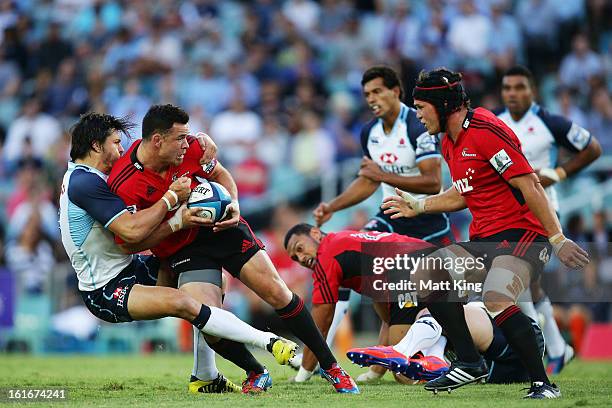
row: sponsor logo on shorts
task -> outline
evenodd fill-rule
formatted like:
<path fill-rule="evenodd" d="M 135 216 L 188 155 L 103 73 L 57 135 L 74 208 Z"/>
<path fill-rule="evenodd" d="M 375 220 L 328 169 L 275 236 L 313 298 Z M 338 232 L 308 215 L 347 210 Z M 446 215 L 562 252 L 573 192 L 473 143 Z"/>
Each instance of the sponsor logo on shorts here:
<path fill-rule="evenodd" d="M 243 240 L 242 243 L 242 247 L 241 252 L 244 253 L 251 248 L 255 246 L 255 242 L 247 240 Z"/>
<path fill-rule="evenodd" d="M 400 309 L 413 307 L 417 306 L 417 293 L 415 292 L 408 292 L 400 294 L 399 294 L 397 298 L 398 300 L 397 302 Z"/>
<path fill-rule="evenodd" d="M 548 250 L 545 246 L 540 252 L 539 254 L 539 258 L 544 264 L 548 262 L 550 258 L 550 253 L 549 255 Z"/>
<path fill-rule="evenodd" d="M 186 258 L 179 261 L 175 262 L 170 265 L 172 267 L 170 268 L 175 268 L 177 266 L 191 261 L 191 259 L 190 258 Z"/>
<path fill-rule="evenodd" d="M 119 307 L 123 307 L 124 305 L 125 297 L 129 286 L 125 286 L 125 287 L 117 287 L 113 293 L 113 298 L 118 300 L 117 301 L 117 306 Z"/>
<path fill-rule="evenodd" d="M 510 248 L 510 244 L 507 240 L 503 240 L 503 241 L 499 243 L 496 247 L 496 249 L 505 249 Z"/>

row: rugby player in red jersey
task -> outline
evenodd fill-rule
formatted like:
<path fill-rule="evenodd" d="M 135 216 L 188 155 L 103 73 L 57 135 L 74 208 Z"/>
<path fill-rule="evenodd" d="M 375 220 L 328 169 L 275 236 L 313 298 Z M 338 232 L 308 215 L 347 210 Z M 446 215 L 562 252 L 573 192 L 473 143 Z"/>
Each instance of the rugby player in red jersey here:
<path fill-rule="evenodd" d="M 443 132 L 442 153 L 449 166 L 454 186 L 438 195 L 419 200 L 397 189 L 399 196 L 386 198 L 383 208 L 394 217 L 409 217 L 417 214 L 456 211 L 468 208 L 473 216 L 470 232 L 470 242 L 450 245 L 443 250 L 461 257 L 486 257 L 488 262 L 482 297 L 487 309 L 527 369 L 532 384 L 525 398 L 560 398 L 560 392 L 556 385 L 550 383 L 544 368 L 533 328 L 529 320 L 516 305 L 517 299 L 548 260 L 550 247 L 564 264 L 573 268 L 581 268 L 589 262 L 588 254 L 572 241 L 564 236 L 558 220 L 537 177 L 521 150 L 520 142 L 512 130 L 492 113 L 482 108 L 471 109 L 468 97 L 462 87 L 460 74 L 444 69 L 437 69 L 420 74 L 413 92 L 414 104 L 419 118 L 431 135 Z M 448 373 L 426 384 L 426 390 L 453 389 L 485 377 L 486 367 L 470 340 L 462 309 L 458 303 L 439 302 L 430 312 L 442 326 L 455 346 L 459 360 L 452 365 Z M 423 293 L 418 295 L 432 300 L 441 293 Z"/>
<path fill-rule="evenodd" d="M 221 306 L 221 280 L 222 268 L 240 280 L 273 307 L 289 329 L 315 353 L 325 376 L 333 385 L 337 392 L 348 393 L 359 393 L 358 389 L 351 377 L 339 366 L 298 295 L 291 292 L 280 277 L 263 249 L 263 245 L 240 214 L 236 185 L 230 173 L 216 160 L 204 169 L 199 161 L 202 151 L 189 135 L 189 114 L 174 105 L 153 105 L 142 120 L 142 140 L 136 141 L 114 167 L 108 182 L 111 190 L 117 193 L 126 203 L 140 209 L 150 207 L 174 179 L 185 176 L 192 178 L 195 185 L 197 176 L 218 182 L 227 188 L 232 198 L 227 218 L 211 226 L 176 232 L 151 251 L 160 258 L 167 258 L 172 269 L 179 277 L 179 287 L 197 299 L 213 306 Z M 211 349 L 246 370 L 248 376 L 243 385 L 243 392 L 262 392 L 271 386 L 271 379 L 268 372 L 252 355 L 244 345 L 223 339 L 208 338 Z"/>
<path fill-rule="evenodd" d="M 325 234 L 318 228 L 308 224 L 297 224 L 288 231 L 285 237 L 285 248 L 292 259 L 313 271 L 312 317 L 325 337 L 332 323 L 340 288 L 348 288 L 374 300 L 374 309 L 384 323 L 388 323 L 388 338 L 378 340 L 386 344 L 396 344 L 405 336 L 422 307 L 414 306 L 412 290 L 406 289 L 396 290 L 387 290 L 383 283 L 399 283 L 403 278 L 410 279 L 410 270 L 402 267 L 383 272 L 379 260 L 390 259 L 401 254 L 409 254 L 414 257 L 423 256 L 435 250 L 435 246 L 423 240 L 394 233 L 373 231 L 343 231 Z M 316 365 L 316 360 L 311 351 L 305 348 L 300 369 L 296 381 L 303 381 L 310 377 Z M 405 361 L 405 356 L 395 352 L 395 357 L 401 361 Z M 380 364 L 390 369 L 390 364 Z M 411 266 L 407 261 L 405 266 Z"/>

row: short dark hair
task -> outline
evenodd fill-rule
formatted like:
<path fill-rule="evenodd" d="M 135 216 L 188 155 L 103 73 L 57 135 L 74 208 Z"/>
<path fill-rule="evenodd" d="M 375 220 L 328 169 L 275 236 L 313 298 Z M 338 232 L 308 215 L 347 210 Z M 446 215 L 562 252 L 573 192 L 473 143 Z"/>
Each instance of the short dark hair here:
<path fill-rule="evenodd" d="M 129 130 L 135 126 L 127 117 L 117 117 L 107 114 L 103 114 L 94 112 L 90 112 L 81 116 L 79 120 L 70 130 L 71 136 L 71 145 L 70 156 L 72 161 L 79 159 L 85 158 L 89 152 L 93 149 L 93 144 L 96 142 L 103 144 L 113 131 L 118 131 L 124 134 L 129 139 Z"/>
<path fill-rule="evenodd" d="M 181 108 L 171 104 L 167 104 L 163 105 L 152 105 L 142 120 L 142 138 L 146 140 L 150 139 L 152 135 L 156 132 L 164 133 L 170 129 L 176 123 L 187 124 L 189 121 L 189 114 Z"/>
<path fill-rule="evenodd" d="M 287 232 L 285 236 L 284 243 L 284 248 L 287 249 L 287 246 L 290 239 L 293 235 L 309 235 L 311 231 L 314 227 L 313 225 L 306 223 L 300 223 L 290 228 Z"/>
<path fill-rule="evenodd" d="M 400 100 L 402 100 L 404 96 L 404 92 L 403 88 L 402 83 L 397 73 L 391 68 L 387 66 L 381 65 L 379 66 L 374 66 L 370 68 L 365 71 L 362 77 L 361 84 L 363 86 L 368 82 L 377 78 L 382 78 L 384 86 L 392 90 L 395 87 L 399 87 L 400 91 Z"/>
<path fill-rule="evenodd" d="M 534 86 L 535 82 L 534 77 L 531 71 L 526 67 L 522 65 L 515 65 L 504 72 L 503 77 L 510 76 L 522 76 L 527 78 L 530 84 L 530 85 Z"/>

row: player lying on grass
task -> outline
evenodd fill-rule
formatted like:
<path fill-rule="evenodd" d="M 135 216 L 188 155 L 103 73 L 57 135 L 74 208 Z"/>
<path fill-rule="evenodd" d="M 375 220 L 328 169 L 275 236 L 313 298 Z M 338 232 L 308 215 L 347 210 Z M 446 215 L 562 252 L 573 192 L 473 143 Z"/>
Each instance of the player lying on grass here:
<path fill-rule="evenodd" d="M 318 228 L 308 224 L 297 224 L 286 233 L 284 244 L 290 258 L 313 271 L 312 316 L 320 331 L 326 336 L 332 322 L 341 287 L 349 288 L 373 299 L 375 311 L 381 319 L 389 325 L 388 345 L 398 343 L 404 336 L 415 319 L 419 309 L 406 298 L 404 293 L 399 294 L 405 301 L 401 305 L 393 294 L 384 290 L 378 291 L 373 282 L 377 277 L 373 272 L 373 253 L 379 252 L 389 256 L 410 252 L 417 256 L 428 253 L 436 249 L 433 245 L 422 240 L 393 233 L 383 233 L 375 231 L 347 231 L 325 234 Z M 310 378 L 316 366 L 316 360 L 309 349 L 305 347 L 302 359 L 302 363 L 295 380 L 299 382 Z M 394 277 L 385 274 L 386 279 L 392 280 Z M 409 277 L 409 271 L 405 271 L 405 276 Z"/>
<path fill-rule="evenodd" d="M 113 233 L 130 243 L 137 243 L 146 240 L 153 245 L 167 237 L 174 231 L 203 225 L 203 219 L 194 216 L 196 210 L 182 207 L 170 218 L 164 222 L 169 210 L 188 199 L 190 192 L 190 179 L 180 178 L 173 182 L 156 203 L 147 209 L 131 212 L 122 200 L 109 190 L 106 180 L 113 165 L 122 155 L 121 132 L 127 136 L 130 125 L 127 121 L 104 114 L 90 113 L 81 117 L 72 130 L 71 160 L 63 179 L 60 201 L 60 225 L 63 244 L 79 280 L 79 289 L 86 306 L 96 317 L 111 323 L 155 319 L 170 316 L 183 318 L 205 333 L 253 345 L 270 351 L 280 364 L 286 364 L 295 351 L 296 344 L 280 338 L 272 333 L 259 331 L 243 322 L 230 312 L 200 303 L 183 291 L 167 287 L 155 286 L 160 262 L 156 257 L 126 254 L 115 242 Z M 236 390 L 236 385 L 228 386 L 228 382 L 220 375 L 210 383 L 212 387 L 221 390 Z"/>
<path fill-rule="evenodd" d="M 135 206 L 140 209 L 149 208 L 156 203 L 175 178 L 187 175 L 195 185 L 199 176 L 225 186 L 232 198 L 226 218 L 212 225 L 176 232 L 151 248 L 152 252 L 159 257 L 168 259 L 172 271 L 179 276 L 179 289 L 183 290 L 202 303 L 221 307 L 221 277 L 223 268 L 247 286 L 272 307 L 290 331 L 314 352 L 323 370 L 322 375 L 331 382 L 337 393 L 359 393 L 358 389 L 353 380 L 338 364 L 299 296 L 291 292 L 279 275 L 261 243 L 245 219 L 240 216 L 237 187 L 231 174 L 217 160 L 205 169 L 200 163 L 201 147 L 189 135 L 189 115 L 182 109 L 173 105 L 153 105 L 144 117 L 142 125 L 142 139 L 135 141 L 126 153 L 113 168 L 108 180 L 109 187 L 130 206 Z M 244 369 L 249 374 L 242 391 L 263 391 L 271 385 L 269 372 L 252 355 L 244 344 L 209 337 L 205 340 L 220 355 Z M 150 247 L 150 242 L 130 246 L 135 253 L 143 246 Z"/>
<path fill-rule="evenodd" d="M 352 349 L 347 352 L 348 358 L 356 364 L 363 366 L 378 366 L 403 375 L 414 380 L 429 380 L 437 378 L 448 370 L 448 365 L 444 359 L 445 349 L 452 349 L 443 333 L 442 327 L 429 313 L 427 309 L 421 309 L 418 314 L 415 322 L 401 341 L 392 346 L 378 346 Z M 486 312 L 481 302 L 474 302 L 463 306 L 467 324 L 475 346 L 487 361 L 489 368 L 489 373 L 485 380 L 489 383 L 506 383 L 525 382 L 529 381 L 529 376 L 519 358 L 509 345 L 503 333 Z M 532 325 L 536 332 L 541 353 L 544 353 L 544 337 L 536 323 L 532 320 Z"/>
<path fill-rule="evenodd" d="M 533 279 L 537 278 L 553 251 L 567 267 L 581 269 L 589 262 L 588 254 L 571 240 L 564 236 L 559 222 L 534 171 L 521 151 L 521 144 L 514 132 L 492 113 L 482 108 L 471 109 L 470 101 L 461 84 L 461 74 L 444 69 L 437 69 L 419 74 L 413 94 L 417 116 L 432 135 L 443 132 L 442 153 L 449 166 L 454 185 L 443 193 L 420 200 L 400 191 L 398 196 L 386 198 L 383 207 L 392 218 L 414 216 L 418 214 L 457 211 L 468 208 L 473 217 L 470 227 L 470 241 L 448 246 L 442 251 L 464 259 L 487 258 L 487 263 L 482 295 L 485 306 L 529 372 L 531 385 L 525 399 L 560 398 L 560 390 L 550 382 L 543 365 L 535 333 L 530 320 L 515 304 Z M 456 350 L 458 358 L 446 374 L 425 384 L 425 389 L 433 391 L 454 389 L 486 377 L 488 373 L 486 364 L 474 346 L 465 321 L 463 310 L 457 303 L 444 302 L 451 292 L 442 290 L 421 290 L 418 298 L 427 301 L 429 310 L 444 329 Z M 450 277 L 435 276 L 428 270 L 417 270 L 417 279 L 447 279 Z M 450 269 L 452 280 L 462 279 Z"/>

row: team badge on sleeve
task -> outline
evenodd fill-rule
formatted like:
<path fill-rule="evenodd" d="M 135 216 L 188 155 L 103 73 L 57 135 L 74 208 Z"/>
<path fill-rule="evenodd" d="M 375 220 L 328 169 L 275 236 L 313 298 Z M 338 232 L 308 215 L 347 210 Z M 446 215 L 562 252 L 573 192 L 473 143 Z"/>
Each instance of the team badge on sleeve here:
<path fill-rule="evenodd" d="M 568 130 L 567 138 L 572 145 L 577 149 L 581 151 L 587 146 L 590 140 L 590 133 L 585 129 L 574 123 L 573 123 L 569 131 Z"/>
<path fill-rule="evenodd" d="M 500 175 L 504 173 L 513 163 L 511 159 L 506 152 L 505 149 L 501 149 L 489 160 L 492 165 L 495 169 Z"/>
<path fill-rule="evenodd" d="M 426 132 L 417 137 L 416 149 L 415 154 L 418 156 L 429 153 L 436 153 L 437 148 L 434 136 L 430 135 Z"/>

